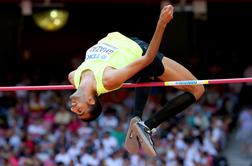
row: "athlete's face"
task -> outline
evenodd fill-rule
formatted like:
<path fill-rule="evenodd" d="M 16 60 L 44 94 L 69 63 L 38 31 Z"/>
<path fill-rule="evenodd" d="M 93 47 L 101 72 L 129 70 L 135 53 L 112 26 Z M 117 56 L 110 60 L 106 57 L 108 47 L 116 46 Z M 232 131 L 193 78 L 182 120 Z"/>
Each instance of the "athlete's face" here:
<path fill-rule="evenodd" d="M 86 103 L 80 103 L 72 102 L 71 111 L 77 114 L 79 118 L 88 118 L 89 114 L 89 105 Z"/>
<path fill-rule="evenodd" d="M 93 100 L 88 98 L 84 95 L 76 95 L 75 93 L 70 97 L 71 101 L 71 111 L 78 115 L 79 118 L 82 119 L 87 119 L 91 117 L 91 115 L 89 111 L 91 106 L 92 106 L 93 102 L 92 102 Z"/>

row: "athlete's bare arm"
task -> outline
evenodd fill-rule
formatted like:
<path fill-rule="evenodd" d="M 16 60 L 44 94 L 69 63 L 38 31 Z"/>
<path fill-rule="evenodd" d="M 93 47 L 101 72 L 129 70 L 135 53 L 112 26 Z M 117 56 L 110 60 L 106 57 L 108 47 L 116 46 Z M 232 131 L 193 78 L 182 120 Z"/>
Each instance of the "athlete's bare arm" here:
<path fill-rule="evenodd" d="M 123 83 L 129 79 L 141 70 L 150 64 L 154 59 L 159 49 L 163 34 L 167 24 L 170 22 L 173 17 L 173 6 L 169 5 L 167 5 L 162 9 L 155 31 L 148 48 L 144 56 L 142 56 L 133 62 L 123 68 L 119 69 L 107 70 L 104 72 L 103 83 L 106 89 L 114 89 L 119 87 Z"/>
<path fill-rule="evenodd" d="M 68 74 L 68 79 L 70 83 L 74 86 L 74 75 L 75 71 L 76 70 L 72 71 Z"/>

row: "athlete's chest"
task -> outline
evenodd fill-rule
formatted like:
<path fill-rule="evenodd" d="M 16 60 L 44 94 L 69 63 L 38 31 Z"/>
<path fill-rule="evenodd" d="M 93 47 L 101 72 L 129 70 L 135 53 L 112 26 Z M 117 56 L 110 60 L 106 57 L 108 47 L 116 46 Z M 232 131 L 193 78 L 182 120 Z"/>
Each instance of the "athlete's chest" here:
<path fill-rule="evenodd" d="M 107 61 L 110 59 L 113 54 L 114 53 L 119 49 L 111 45 L 104 43 L 98 43 L 87 50 L 86 53 L 85 61 L 92 61 L 96 60 Z"/>

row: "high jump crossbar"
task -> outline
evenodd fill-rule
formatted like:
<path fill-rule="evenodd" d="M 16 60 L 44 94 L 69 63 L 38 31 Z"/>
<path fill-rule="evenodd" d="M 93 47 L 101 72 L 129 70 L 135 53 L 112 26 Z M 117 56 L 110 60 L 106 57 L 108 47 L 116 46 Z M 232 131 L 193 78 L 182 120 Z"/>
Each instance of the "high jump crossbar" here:
<path fill-rule="evenodd" d="M 252 77 L 250 78 L 251 77 L 247 78 L 237 78 L 219 79 L 199 80 L 192 80 L 176 81 L 158 82 L 154 82 L 134 83 L 123 83 L 122 88 L 128 88 L 147 87 L 157 87 L 170 86 L 189 85 L 205 85 L 210 84 L 208 85 L 215 84 L 230 84 L 243 83 L 247 83 L 251 82 L 252 84 Z M 0 86 L 0 91 L 18 91 L 22 90 L 25 91 L 33 91 L 52 90 L 73 90 L 75 86 L 71 85 L 42 85 L 40 86 Z"/>

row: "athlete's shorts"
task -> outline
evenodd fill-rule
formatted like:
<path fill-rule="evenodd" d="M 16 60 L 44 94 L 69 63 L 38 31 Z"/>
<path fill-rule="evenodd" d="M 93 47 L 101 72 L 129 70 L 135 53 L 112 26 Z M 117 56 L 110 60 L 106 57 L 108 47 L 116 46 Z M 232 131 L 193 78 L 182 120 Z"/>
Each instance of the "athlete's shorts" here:
<path fill-rule="evenodd" d="M 162 58 L 163 60 L 164 54 L 162 53 L 158 52 L 152 63 L 136 74 L 133 78 L 148 78 L 152 77 L 156 78 L 160 76 L 164 73 L 164 67 L 162 63 Z M 148 48 L 149 44 L 141 40 L 136 37 L 131 37 L 130 39 L 134 41 L 140 46 L 143 51 L 143 55 L 145 54 Z"/>

